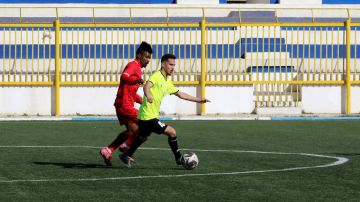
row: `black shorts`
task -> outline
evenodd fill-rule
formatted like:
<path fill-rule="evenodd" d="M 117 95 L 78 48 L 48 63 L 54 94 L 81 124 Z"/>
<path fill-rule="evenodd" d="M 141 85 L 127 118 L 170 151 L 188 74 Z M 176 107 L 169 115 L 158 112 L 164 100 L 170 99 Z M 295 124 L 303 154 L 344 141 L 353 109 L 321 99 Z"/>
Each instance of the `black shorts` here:
<path fill-rule="evenodd" d="M 160 134 L 164 133 L 164 132 L 168 125 L 165 125 L 167 124 L 161 122 L 159 119 L 155 118 L 156 119 L 144 120 L 138 120 L 139 131 L 139 135 L 146 137 L 148 136 L 153 132 Z"/>

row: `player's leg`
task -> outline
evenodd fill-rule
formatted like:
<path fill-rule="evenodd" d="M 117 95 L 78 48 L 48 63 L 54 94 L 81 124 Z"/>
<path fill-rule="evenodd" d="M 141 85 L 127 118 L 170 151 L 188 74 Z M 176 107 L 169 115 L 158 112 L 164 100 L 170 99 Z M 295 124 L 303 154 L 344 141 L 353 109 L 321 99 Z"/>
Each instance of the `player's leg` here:
<path fill-rule="evenodd" d="M 137 123 L 129 122 L 128 125 L 128 137 L 126 141 L 119 146 L 119 148 L 120 152 L 124 153 L 129 149 L 133 142 L 136 137 L 137 135 L 138 137 L 138 127 Z"/>
<path fill-rule="evenodd" d="M 135 161 L 133 156 L 134 156 L 135 151 L 147 140 L 147 137 L 144 137 L 140 135 L 138 135 L 134 140 L 132 144 L 128 150 L 124 153 L 119 156 L 121 161 L 128 167 L 130 168 L 131 167 L 131 163 Z"/>
<path fill-rule="evenodd" d="M 122 162 L 128 166 L 126 167 L 131 167 L 131 162 L 135 161 L 134 160 L 132 157 L 135 152 L 147 139 L 147 138 L 151 133 L 151 127 L 148 126 L 148 121 L 143 121 L 139 120 L 138 123 L 138 135 L 135 137 L 133 142 L 128 150 L 129 151 L 127 151 L 119 156 Z"/>
<path fill-rule="evenodd" d="M 128 119 L 122 115 L 121 111 L 117 109 L 116 108 L 116 112 L 118 119 L 120 125 L 125 125 L 127 129 L 118 134 L 116 138 L 106 147 L 101 148 L 100 150 L 100 154 L 104 161 L 104 162 L 107 166 L 111 166 L 112 165 L 111 160 L 112 154 L 115 149 L 119 147 L 119 145 L 125 142 L 129 135 L 128 128 Z"/>
<path fill-rule="evenodd" d="M 125 142 L 130 134 L 128 130 L 125 130 L 118 134 L 118 136 L 107 146 L 111 152 L 115 151 L 119 146 L 120 145 Z"/>
<path fill-rule="evenodd" d="M 119 134 L 118 135 L 110 144 L 106 147 L 101 148 L 100 153 L 104 161 L 107 166 L 111 166 L 112 165 L 111 160 L 112 154 L 115 149 L 127 139 L 128 135 L 127 129 Z"/>
<path fill-rule="evenodd" d="M 182 156 L 180 151 L 178 147 L 178 145 L 176 131 L 173 127 L 169 126 L 167 126 L 164 132 L 164 134 L 168 136 L 168 143 L 174 155 L 175 159 L 177 165 L 182 165 Z"/>
<path fill-rule="evenodd" d="M 182 163 L 182 156 L 179 149 L 178 150 L 178 145 L 176 133 L 176 130 L 172 127 L 164 123 L 157 119 L 152 119 L 150 123 L 151 123 L 152 131 L 158 134 L 164 134 L 168 136 L 168 143 L 173 153 L 175 158 L 176 164 L 181 165 Z"/>
<path fill-rule="evenodd" d="M 127 108 L 122 110 L 125 112 L 128 118 L 127 127 L 129 133 L 128 135 L 128 139 L 125 141 L 127 142 L 122 143 L 119 147 L 120 152 L 124 153 L 125 152 L 128 150 L 136 136 L 138 135 L 138 127 L 137 123 L 138 111 L 136 108 Z"/>

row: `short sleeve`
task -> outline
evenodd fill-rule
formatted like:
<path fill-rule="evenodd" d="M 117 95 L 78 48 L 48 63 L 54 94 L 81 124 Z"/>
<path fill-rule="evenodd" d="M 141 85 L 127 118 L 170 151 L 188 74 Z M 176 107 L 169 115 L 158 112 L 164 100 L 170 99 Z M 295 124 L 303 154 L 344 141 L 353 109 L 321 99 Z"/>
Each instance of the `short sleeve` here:
<path fill-rule="evenodd" d="M 169 87 L 169 94 L 174 94 L 178 92 L 180 90 L 177 88 L 170 82 Z"/>
<path fill-rule="evenodd" d="M 137 80 L 140 79 L 136 72 L 137 68 L 137 67 L 134 62 L 132 62 L 128 64 L 125 68 L 121 76 L 121 80 L 124 82 L 129 83 L 131 84 L 136 83 Z"/>
<path fill-rule="evenodd" d="M 152 74 L 148 80 L 149 81 L 153 84 L 155 85 L 157 80 L 156 78 L 156 74 L 153 74 L 153 76 Z"/>

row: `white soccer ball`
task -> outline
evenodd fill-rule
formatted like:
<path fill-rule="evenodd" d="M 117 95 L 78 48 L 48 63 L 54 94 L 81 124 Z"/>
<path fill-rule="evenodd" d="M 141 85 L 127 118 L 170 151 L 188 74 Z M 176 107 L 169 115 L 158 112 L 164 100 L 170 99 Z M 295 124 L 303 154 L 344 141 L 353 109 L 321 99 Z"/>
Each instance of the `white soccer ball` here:
<path fill-rule="evenodd" d="M 199 161 L 198 157 L 195 153 L 191 152 L 189 152 L 184 154 L 183 153 L 184 164 L 183 162 L 183 167 L 188 170 L 191 170 L 197 167 L 199 163 Z"/>

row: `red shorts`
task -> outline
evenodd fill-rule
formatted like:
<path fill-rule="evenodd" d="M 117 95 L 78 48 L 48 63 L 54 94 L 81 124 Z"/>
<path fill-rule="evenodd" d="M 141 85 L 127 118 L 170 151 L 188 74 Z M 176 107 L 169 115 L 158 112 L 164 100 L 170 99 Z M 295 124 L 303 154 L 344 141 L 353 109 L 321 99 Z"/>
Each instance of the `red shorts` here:
<path fill-rule="evenodd" d="M 135 108 L 128 108 L 120 107 L 118 108 L 114 107 L 116 108 L 116 112 L 118 120 L 120 124 L 120 125 L 137 124 L 138 118 L 138 110 Z"/>

